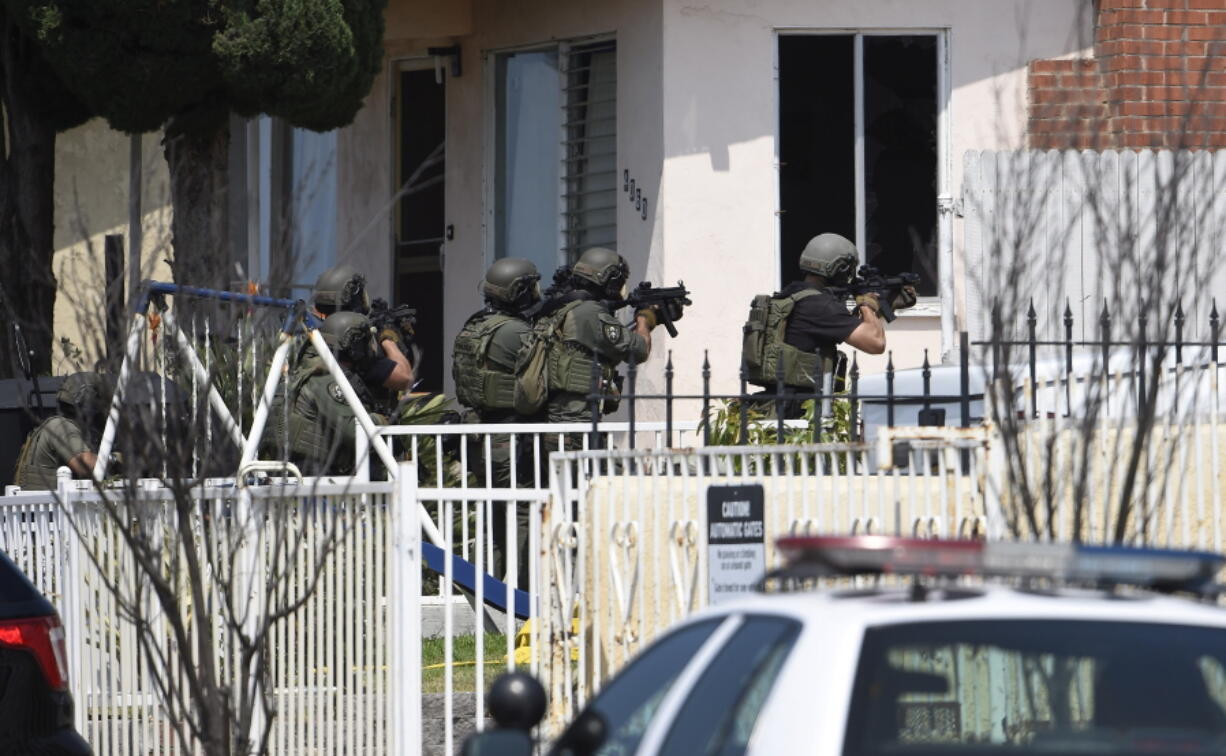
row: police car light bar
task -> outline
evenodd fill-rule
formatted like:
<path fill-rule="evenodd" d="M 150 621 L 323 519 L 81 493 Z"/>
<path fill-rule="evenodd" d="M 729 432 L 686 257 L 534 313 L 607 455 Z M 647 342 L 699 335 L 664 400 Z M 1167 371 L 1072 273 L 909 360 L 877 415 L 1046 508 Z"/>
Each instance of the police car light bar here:
<path fill-rule="evenodd" d="M 818 573 L 836 575 L 886 574 L 954 577 L 966 575 L 1042 578 L 1077 583 L 1138 585 L 1159 590 L 1206 592 L 1226 563 L 1226 555 L 1209 552 L 1115 546 L 1090 546 L 1077 544 L 960 540 L 930 540 L 876 536 L 784 537 L 776 543 L 790 566 L 815 569 Z"/>

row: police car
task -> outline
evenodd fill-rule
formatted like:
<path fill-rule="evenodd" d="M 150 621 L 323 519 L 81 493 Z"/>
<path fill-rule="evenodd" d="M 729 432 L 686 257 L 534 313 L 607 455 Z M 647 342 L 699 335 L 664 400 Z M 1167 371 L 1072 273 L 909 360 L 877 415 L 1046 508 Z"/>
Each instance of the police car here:
<path fill-rule="evenodd" d="M 546 753 L 565 754 L 787 754 L 840 755 L 1226 753 L 1226 611 L 1217 606 L 1218 577 L 1226 558 L 1214 553 L 1058 544 L 922 540 L 866 536 L 781 539 L 788 566 L 767 577 L 762 594 L 696 614 L 655 641 L 605 686 Z M 503 727 L 470 739 L 465 754 L 530 754 L 528 731 L 544 711 L 543 693 L 523 674 L 501 679 L 491 692 L 490 711 Z M 834 576 L 841 586 L 814 590 Z"/>

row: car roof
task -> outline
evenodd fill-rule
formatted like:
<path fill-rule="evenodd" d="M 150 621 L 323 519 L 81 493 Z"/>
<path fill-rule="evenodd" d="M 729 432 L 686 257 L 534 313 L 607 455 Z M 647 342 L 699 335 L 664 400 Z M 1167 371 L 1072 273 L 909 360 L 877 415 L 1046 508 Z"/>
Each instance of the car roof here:
<path fill-rule="evenodd" d="M 962 621 L 1004 619 L 1030 619 L 1138 622 L 1226 627 L 1226 609 L 1220 606 L 1187 598 L 1136 590 L 1109 591 L 1077 588 L 1062 588 L 1042 591 L 988 583 L 980 585 L 955 585 L 931 589 L 924 600 L 914 601 L 910 587 L 899 586 L 831 589 L 755 595 L 726 603 L 695 614 L 691 619 L 695 621 L 721 615 L 759 613 L 789 616 L 806 623 L 838 624 L 849 629 L 915 622 Z"/>

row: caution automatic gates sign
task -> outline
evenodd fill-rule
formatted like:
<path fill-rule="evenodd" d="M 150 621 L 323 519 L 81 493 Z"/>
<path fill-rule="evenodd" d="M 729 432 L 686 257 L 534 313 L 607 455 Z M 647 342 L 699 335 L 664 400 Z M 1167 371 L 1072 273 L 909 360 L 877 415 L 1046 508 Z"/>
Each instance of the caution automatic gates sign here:
<path fill-rule="evenodd" d="M 709 486 L 707 493 L 707 528 L 708 546 L 709 604 L 714 605 L 737 598 L 752 591 L 765 572 L 765 534 L 763 485 Z"/>

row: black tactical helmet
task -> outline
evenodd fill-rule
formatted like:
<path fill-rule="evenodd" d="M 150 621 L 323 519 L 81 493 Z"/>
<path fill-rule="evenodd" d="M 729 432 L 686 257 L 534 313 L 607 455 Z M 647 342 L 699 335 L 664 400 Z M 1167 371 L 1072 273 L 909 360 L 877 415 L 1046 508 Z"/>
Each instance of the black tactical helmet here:
<path fill-rule="evenodd" d="M 851 279 L 855 271 L 859 258 L 855 245 L 847 239 L 835 233 L 824 233 L 812 238 L 806 245 L 800 257 L 799 266 L 802 271 L 824 277 L 830 283 L 845 283 Z"/>
<path fill-rule="evenodd" d="M 487 271 L 482 283 L 481 290 L 486 299 L 495 304 L 521 309 L 530 306 L 540 300 L 539 273 L 532 261 L 520 258 L 504 258 L 496 261 Z"/>
<path fill-rule="evenodd" d="M 365 314 L 369 312 L 370 303 L 366 288 L 365 278 L 355 269 L 346 265 L 340 265 L 329 269 L 320 275 L 314 288 L 314 303 L 317 310 L 322 313 L 329 314 L 340 311 L 351 311 Z"/>
<path fill-rule="evenodd" d="M 332 314 L 325 319 L 320 331 L 325 341 L 337 357 L 355 364 L 362 364 L 373 358 L 376 353 L 374 332 L 369 320 L 365 315 L 355 312 L 343 311 Z"/>
<path fill-rule="evenodd" d="M 618 293 L 630 275 L 626 261 L 615 251 L 602 247 L 593 247 L 586 250 L 572 267 L 572 275 L 576 278 L 586 281 L 609 293 Z"/>
<path fill-rule="evenodd" d="M 79 372 L 67 376 L 62 383 L 57 394 L 57 402 L 62 413 L 84 416 L 94 416 L 105 412 L 108 406 L 112 391 L 110 383 L 105 376 L 95 372 Z"/>

